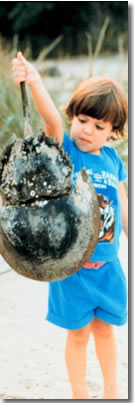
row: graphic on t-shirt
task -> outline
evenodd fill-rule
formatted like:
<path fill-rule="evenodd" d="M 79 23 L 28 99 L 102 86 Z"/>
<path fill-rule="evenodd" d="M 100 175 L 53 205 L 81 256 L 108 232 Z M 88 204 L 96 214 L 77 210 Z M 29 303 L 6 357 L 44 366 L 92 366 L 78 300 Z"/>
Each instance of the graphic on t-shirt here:
<path fill-rule="evenodd" d="M 99 237 L 99 241 L 102 241 L 113 242 L 114 238 L 114 231 L 115 223 L 114 210 L 108 198 L 105 196 L 101 194 L 97 194 L 100 208 L 101 220 L 101 227 Z"/>

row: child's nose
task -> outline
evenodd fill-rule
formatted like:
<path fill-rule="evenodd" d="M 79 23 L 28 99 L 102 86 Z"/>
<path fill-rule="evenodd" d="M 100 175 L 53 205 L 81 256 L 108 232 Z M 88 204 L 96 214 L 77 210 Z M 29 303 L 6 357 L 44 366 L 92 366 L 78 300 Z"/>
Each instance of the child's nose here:
<path fill-rule="evenodd" d="M 85 132 L 84 130 L 85 134 L 92 135 L 93 133 L 93 127 L 92 123 L 88 123 L 86 127 L 85 128 Z"/>

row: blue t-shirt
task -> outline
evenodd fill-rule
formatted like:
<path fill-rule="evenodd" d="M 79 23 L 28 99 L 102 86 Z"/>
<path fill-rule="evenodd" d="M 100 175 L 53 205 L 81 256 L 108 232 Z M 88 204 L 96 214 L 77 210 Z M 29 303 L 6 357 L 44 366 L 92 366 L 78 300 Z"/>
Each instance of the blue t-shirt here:
<path fill-rule="evenodd" d="M 122 228 L 121 208 L 120 197 L 118 189 L 118 183 L 126 178 L 127 174 L 122 162 L 116 150 L 111 147 L 103 146 L 100 150 L 100 155 L 92 154 L 79 150 L 69 136 L 64 132 L 63 146 L 64 150 L 68 155 L 73 165 L 73 187 L 75 184 L 76 178 L 83 167 L 85 168 L 87 173 L 94 185 L 99 200 L 101 219 L 101 225 L 98 243 L 90 259 L 92 262 L 110 261 L 118 255 L 119 245 L 119 238 Z"/>

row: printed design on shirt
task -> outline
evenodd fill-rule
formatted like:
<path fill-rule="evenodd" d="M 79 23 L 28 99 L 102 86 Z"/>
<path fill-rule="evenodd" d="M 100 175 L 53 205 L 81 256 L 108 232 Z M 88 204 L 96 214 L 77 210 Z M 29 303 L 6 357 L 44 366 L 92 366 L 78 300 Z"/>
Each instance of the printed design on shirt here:
<path fill-rule="evenodd" d="M 109 242 L 113 242 L 114 238 L 115 219 L 114 214 L 114 210 L 112 206 L 112 205 L 107 197 L 101 194 L 97 194 L 100 208 L 101 222 L 101 227 L 99 237 L 99 242 L 104 241 Z"/>
<path fill-rule="evenodd" d="M 92 182 L 95 188 L 98 197 L 100 209 L 101 221 L 101 225 L 98 243 L 102 242 L 104 243 L 108 243 L 112 244 L 114 242 L 115 220 L 115 207 L 117 203 L 117 198 L 118 180 L 116 176 L 112 173 L 105 171 L 106 170 L 95 171 L 91 168 L 92 169 L 86 169 L 86 171 Z M 74 185 L 78 175 L 78 171 L 73 174 L 73 185 Z M 102 193 L 104 188 L 104 191 L 108 191 L 110 196 L 110 200 L 106 195 L 100 193 L 102 190 Z"/>
<path fill-rule="evenodd" d="M 95 172 L 92 168 L 90 169 L 86 169 L 86 171 L 88 175 L 94 184 L 95 188 L 101 188 L 106 189 L 108 185 L 116 189 L 118 188 L 118 181 L 117 177 L 113 174 L 104 170 L 102 170 L 98 172 Z M 73 174 L 73 184 L 74 184 L 78 175 L 78 172 L 77 172 Z"/>

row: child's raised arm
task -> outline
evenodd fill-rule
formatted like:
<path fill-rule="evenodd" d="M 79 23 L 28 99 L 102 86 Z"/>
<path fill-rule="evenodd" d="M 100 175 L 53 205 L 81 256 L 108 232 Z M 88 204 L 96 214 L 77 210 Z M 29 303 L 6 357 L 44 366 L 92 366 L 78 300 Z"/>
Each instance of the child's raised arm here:
<path fill-rule="evenodd" d="M 12 66 L 15 82 L 18 84 L 23 81 L 31 88 L 33 99 L 39 113 L 43 119 L 45 123 L 45 130 L 47 134 L 51 135 L 58 141 L 61 146 L 63 138 L 63 126 L 61 117 L 59 112 L 45 88 L 39 74 L 33 65 L 28 62 L 23 56 L 21 52 L 18 52 L 17 57 L 12 60 Z"/>

